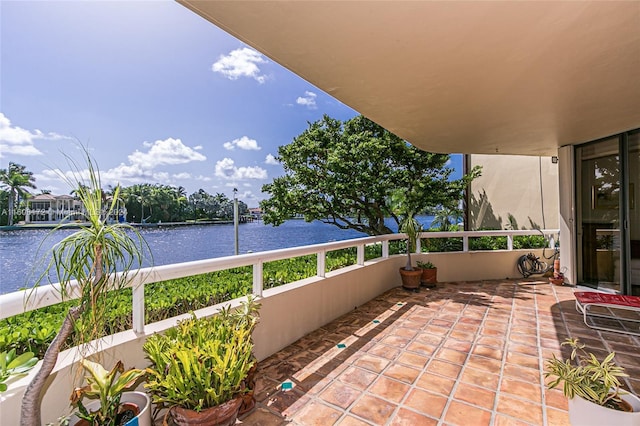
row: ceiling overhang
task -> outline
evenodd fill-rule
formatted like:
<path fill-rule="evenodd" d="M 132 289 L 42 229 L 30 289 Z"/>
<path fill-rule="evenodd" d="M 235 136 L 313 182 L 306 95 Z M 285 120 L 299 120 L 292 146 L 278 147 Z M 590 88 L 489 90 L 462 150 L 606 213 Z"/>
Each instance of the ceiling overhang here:
<path fill-rule="evenodd" d="M 182 4 L 342 102 L 420 148 L 433 152 L 540 155 L 556 155 L 559 146 L 584 142 L 640 127 L 640 2 L 578 2 L 354 1 L 332 2 L 306 1 L 227 1 L 177 0 Z"/>

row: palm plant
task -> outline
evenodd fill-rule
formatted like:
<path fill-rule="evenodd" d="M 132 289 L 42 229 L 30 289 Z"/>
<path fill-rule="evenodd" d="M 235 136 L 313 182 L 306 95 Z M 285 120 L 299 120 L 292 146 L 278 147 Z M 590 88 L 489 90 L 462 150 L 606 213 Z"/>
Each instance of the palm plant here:
<path fill-rule="evenodd" d="M 422 225 L 416 220 L 414 215 L 410 213 L 405 216 L 401 223 L 400 232 L 407 234 L 407 263 L 404 269 L 409 271 L 413 271 L 415 269 L 412 267 L 411 256 L 411 252 L 415 251 L 416 245 L 417 240 L 419 235 L 422 231 Z"/>
<path fill-rule="evenodd" d="M 79 230 L 63 239 L 52 248 L 50 262 L 38 282 L 48 278 L 50 271 L 54 272 L 59 284 L 60 294 L 63 299 L 68 298 L 76 290 L 80 295 L 78 304 L 70 308 L 57 335 L 45 353 L 41 367 L 25 391 L 21 409 L 21 426 L 40 426 L 40 398 L 47 379 L 54 367 L 59 353 L 67 338 L 72 335 L 78 319 L 82 317 L 85 328 L 79 336 L 80 343 L 97 338 L 104 322 L 104 303 L 99 303 L 107 292 L 124 287 L 131 277 L 130 271 L 137 270 L 142 263 L 144 254 L 149 248 L 141 235 L 129 225 L 117 223 L 109 224 L 107 220 L 116 207 L 119 197 L 119 187 L 115 188 L 110 204 L 106 205 L 100 181 L 99 172 L 85 148 L 86 170 L 81 170 L 73 160 L 67 157 L 69 164 L 73 171 L 73 179 L 68 179 L 62 176 L 72 188 L 77 188 L 77 195 L 84 205 L 86 225 L 81 226 Z"/>
<path fill-rule="evenodd" d="M 7 190 L 8 194 L 8 224 L 9 226 L 13 225 L 15 205 L 20 196 L 25 196 L 29 193 L 27 188 L 36 188 L 34 183 L 35 179 L 32 172 L 26 171 L 26 167 L 9 161 L 9 165 L 7 169 L 0 169 L 0 183 L 3 188 Z"/>

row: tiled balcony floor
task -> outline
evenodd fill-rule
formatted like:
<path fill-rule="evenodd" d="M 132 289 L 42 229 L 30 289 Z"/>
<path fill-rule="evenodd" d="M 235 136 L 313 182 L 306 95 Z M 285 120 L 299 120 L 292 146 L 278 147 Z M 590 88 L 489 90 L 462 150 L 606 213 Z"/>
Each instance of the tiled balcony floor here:
<path fill-rule="evenodd" d="M 598 332 L 586 327 L 574 309 L 573 288 L 553 286 L 543 281 L 490 281 L 438 284 L 436 289 L 421 289 L 417 294 L 399 288 L 393 289 L 344 316 L 324 326 L 260 363 L 256 388 L 257 408 L 238 422 L 246 425 L 409 425 L 568 425 L 567 403 L 560 391 L 544 389 L 543 360 L 554 353 L 561 357 L 560 343 L 568 336 L 578 337 L 594 352 L 615 351 L 617 360 L 635 380 L 628 380 L 625 384 L 640 393 L 640 339 L 617 333 Z M 282 383 L 291 383 L 292 390 L 282 389 Z"/>

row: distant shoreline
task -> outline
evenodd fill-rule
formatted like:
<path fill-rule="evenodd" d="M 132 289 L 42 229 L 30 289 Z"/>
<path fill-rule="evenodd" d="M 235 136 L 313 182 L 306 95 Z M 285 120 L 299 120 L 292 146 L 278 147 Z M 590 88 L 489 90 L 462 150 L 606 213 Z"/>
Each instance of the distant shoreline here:
<path fill-rule="evenodd" d="M 34 224 L 29 224 L 6 226 L 0 226 L 0 231 L 31 230 L 53 229 L 57 227 L 60 229 L 76 229 L 89 224 L 79 223 L 70 223 L 58 224 L 52 223 Z M 233 224 L 232 219 L 227 221 L 209 221 L 187 222 L 171 222 L 149 223 L 127 223 L 130 225 L 137 228 L 148 228 L 171 227 L 189 226 L 210 225 L 224 225 Z"/>

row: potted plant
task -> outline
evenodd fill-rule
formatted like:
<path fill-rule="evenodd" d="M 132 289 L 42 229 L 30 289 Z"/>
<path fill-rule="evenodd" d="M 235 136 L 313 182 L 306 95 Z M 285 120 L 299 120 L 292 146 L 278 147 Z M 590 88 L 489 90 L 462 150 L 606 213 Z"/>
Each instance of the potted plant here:
<path fill-rule="evenodd" d="M 75 337 L 74 344 L 81 344 L 101 337 L 105 319 L 103 299 L 109 291 L 123 288 L 140 267 L 148 247 L 144 239 L 136 229 L 124 223 L 109 223 L 109 217 L 115 212 L 120 196 L 120 186 L 114 188 L 109 203 L 101 184 L 99 172 L 85 147 L 86 167 L 81 167 L 68 157 L 69 165 L 72 169 L 73 178 L 61 175 L 70 185 L 84 206 L 84 224 L 75 232 L 69 235 L 52 247 L 47 268 L 38 281 L 49 280 L 49 272 L 53 273 L 58 283 L 58 289 L 63 300 L 76 293 L 80 294 L 77 305 L 70 307 L 56 336 L 45 352 L 41 365 L 25 391 L 21 407 L 21 426 L 41 426 L 41 396 L 46 387 L 48 379 L 56 364 L 59 355 L 69 337 Z M 53 230 L 63 227 L 63 222 Z"/>
<path fill-rule="evenodd" d="M 546 385 L 552 390 L 562 382 L 564 395 L 569 399 L 569 415 L 571 424 L 576 426 L 603 425 L 640 425 L 640 398 L 621 389 L 620 377 L 628 377 L 623 368 L 613 362 L 615 352 L 610 353 L 600 362 L 593 353 L 587 353 L 584 349 L 585 345 L 574 339 L 566 339 L 561 345 L 568 345 L 573 349 L 568 360 L 557 359 L 554 354 L 552 358 L 546 361 L 545 377 L 556 377 Z"/>
<path fill-rule="evenodd" d="M 177 425 L 203 424 L 225 426 L 234 424 L 242 401 L 241 395 L 247 392 L 245 381 L 250 370 L 255 364 L 251 334 L 256 322 L 257 313 L 244 309 L 252 313 L 244 317 L 224 311 L 219 315 L 207 318 L 192 317 L 179 322 L 175 328 L 169 330 L 163 335 L 156 334 L 147 339 L 143 348 L 152 364 L 147 370 L 149 376 L 145 387 L 150 393 L 153 401 L 161 408 L 168 408 L 167 416 Z M 254 303 L 250 299 L 247 303 Z"/>
<path fill-rule="evenodd" d="M 89 374 L 85 377 L 87 383 L 85 387 L 76 388 L 72 394 L 71 401 L 79 410 L 71 417 L 70 425 L 94 425 L 117 426 L 132 424 L 143 426 L 151 426 L 150 400 L 144 392 L 125 392 L 147 373 L 142 369 L 130 369 L 125 371 L 122 361 L 118 361 L 111 371 L 107 371 L 103 366 L 98 363 L 83 359 L 80 363 Z M 86 406 L 83 402 L 84 398 L 95 400 Z M 135 423 L 131 421 L 135 418 Z"/>
<path fill-rule="evenodd" d="M 407 262 L 405 266 L 399 269 L 402 280 L 402 284 L 405 289 L 415 290 L 420 287 L 420 282 L 423 270 L 412 267 L 411 252 L 415 251 L 416 243 L 419 235 L 422 230 L 422 226 L 415 218 L 413 214 L 406 214 L 402 222 L 399 230 L 407 235 Z"/>
<path fill-rule="evenodd" d="M 417 265 L 422 271 L 421 278 L 421 285 L 428 287 L 434 287 L 437 282 L 437 268 L 432 262 L 428 261 L 424 262 L 420 261 L 416 261 Z"/>

